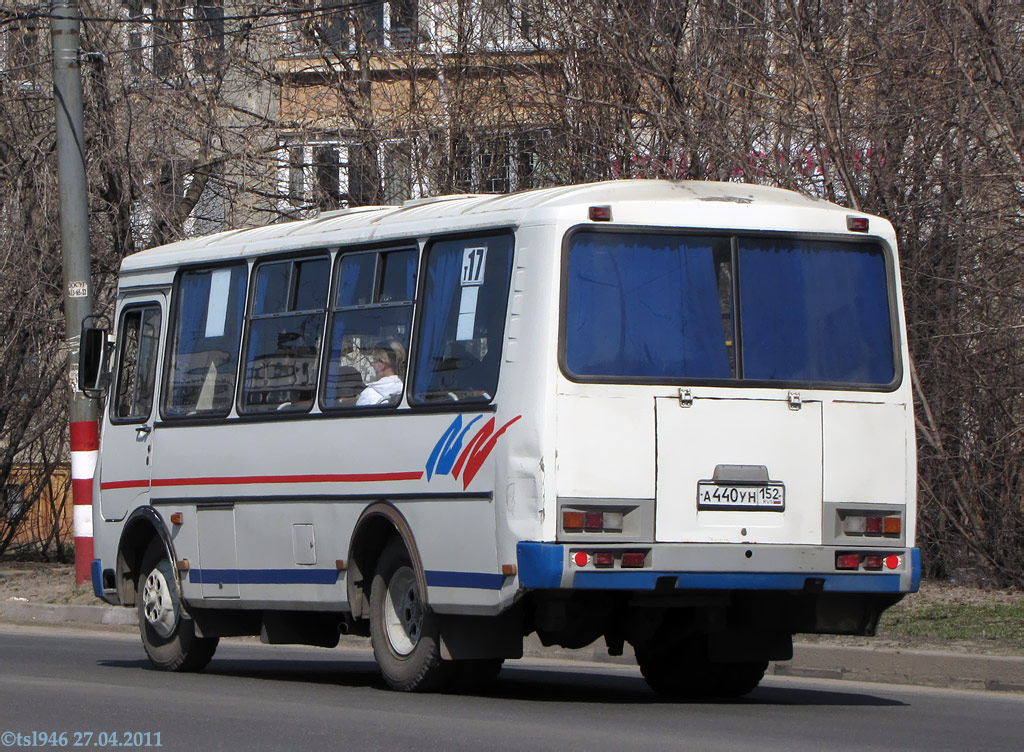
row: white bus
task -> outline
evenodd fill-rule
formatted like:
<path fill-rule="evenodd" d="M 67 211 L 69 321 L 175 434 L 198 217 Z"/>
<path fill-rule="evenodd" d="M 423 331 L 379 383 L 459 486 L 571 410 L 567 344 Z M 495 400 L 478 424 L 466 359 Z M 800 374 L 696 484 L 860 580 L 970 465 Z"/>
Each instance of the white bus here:
<path fill-rule="evenodd" d="M 107 394 L 95 483 L 93 583 L 97 597 L 137 609 L 143 644 L 156 667 L 198 671 L 210 661 L 221 636 L 260 635 L 264 642 L 335 646 L 341 633 L 368 635 L 385 681 L 399 691 L 471 686 L 494 677 L 505 659 L 521 656 L 524 637 L 536 631 L 542 644 L 581 648 L 602 638 L 613 655 L 629 643 L 651 688 L 666 695 L 740 695 L 757 686 L 769 661 L 790 658 L 794 633 L 873 634 L 882 611 L 919 586 L 920 560 L 914 544 L 916 459 L 908 356 L 895 236 L 888 221 L 786 191 L 732 183 L 620 181 L 495 196 L 461 195 L 329 213 L 318 218 L 191 239 L 135 254 L 122 262 L 109 370 L 82 368 L 83 385 Z M 92 346 L 107 340 L 94 330 L 83 335 L 83 364 L 108 360 Z"/>

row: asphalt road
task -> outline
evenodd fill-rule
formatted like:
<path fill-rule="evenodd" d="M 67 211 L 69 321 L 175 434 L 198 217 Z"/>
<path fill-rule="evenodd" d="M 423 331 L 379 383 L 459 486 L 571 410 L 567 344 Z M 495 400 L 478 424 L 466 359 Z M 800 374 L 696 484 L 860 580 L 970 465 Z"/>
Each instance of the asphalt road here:
<path fill-rule="evenodd" d="M 1024 695 L 773 677 L 743 700 L 725 703 L 677 703 L 658 700 L 632 667 L 525 659 L 507 664 L 493 692 L 486 696 L 406 695 L 385 691 L 368 651 L 347 649 L 329 651 L 234 642 L 223 643 L 210 667 L 202 674 L 178 675 L 151 671 L 136 637 L 129 635 L 0 625 L 0 748 L 106 748 L 131 744 L 174 750 L 529 750 L 738 750 L 886 750 L 1021 750 L 1024 733 Z M 44 742 L 37 732 L 57 733 Z"/>

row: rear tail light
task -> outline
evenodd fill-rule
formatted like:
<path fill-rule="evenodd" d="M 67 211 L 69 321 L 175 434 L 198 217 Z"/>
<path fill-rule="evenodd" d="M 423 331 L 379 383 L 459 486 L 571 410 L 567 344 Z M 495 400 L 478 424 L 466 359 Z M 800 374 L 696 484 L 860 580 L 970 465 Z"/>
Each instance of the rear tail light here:
<path fill-rule="evenodd" d="M 869 555 L 864 557 L 863 562 L 864 569 L 872 571 L 880 571 L 883 566 L 883 557 L 880 555 Z"/>
<path fill-rule="evenodd" d="M 836 569 L 845 570 L 855 570 L 860 568 L 861 556 L 858 554 L 837 554 L 836 559 Z"/>
<path fill-rule="evenodd" d="M 642 568 L 645 564 L 646 560 L 646 556 L 644 553 L 636 552 L 627 552 L 622 554 L 621 565 L 624 568 Z"/>
<path fill-rule="evenodd" d="M 848 536 L 880 536 L 899 537 L 902 532 L 902 519 L 900 515 L 886 514 L 879 512 L 847 512 L 840 512 L 842 534 Z"/>
<path fill-rule="evenodd" d="M 621 532 L 623 528 L 624 516 L 622 512 L 604 511 L 592 511 L 562 510 L 562 526 L 564 531 L 571 532 Z"/>
<path fill-rule="evenodd" d="M 596 552 L 593 557 L 595 567 L 610 567 L 614 566 L 615 557 L 613 553 L 609 552 Z"/>
<path fill-rule="evenodd" d="M 562 520 L 563 518 L 563 529 L 568 530 L 582 530 L 584 526 L 584 513 L 579 511 L 563 511 Z"/>

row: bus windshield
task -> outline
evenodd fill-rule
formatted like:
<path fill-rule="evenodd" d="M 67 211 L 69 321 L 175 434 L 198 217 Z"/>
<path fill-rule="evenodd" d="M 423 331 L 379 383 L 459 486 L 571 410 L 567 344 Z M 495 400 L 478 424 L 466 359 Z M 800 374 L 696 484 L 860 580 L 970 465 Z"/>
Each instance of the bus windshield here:
<path fill-rule="evenodd" d="M 571 237 L 568 251 L 565 305 L 564 367 L 573 379 L 648 383 L 668 381 L 808 384 L 847 387 L 888 387 L 897 377 L 885 254 L 880 244 L 771 236 L 688 235 L 676 233 L 579 231 Z"/>

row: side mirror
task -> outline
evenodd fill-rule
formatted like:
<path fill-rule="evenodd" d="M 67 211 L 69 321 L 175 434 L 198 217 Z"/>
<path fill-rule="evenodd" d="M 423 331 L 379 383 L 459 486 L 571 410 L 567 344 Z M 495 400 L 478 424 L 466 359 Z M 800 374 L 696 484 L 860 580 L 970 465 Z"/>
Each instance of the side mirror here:
<path fill-rule="evenodd" d="M 104 395 L 109 381 L 107 366 L 109 351 L 108 337 L 109 333 L 109 321 L 103 316 L 88 316 L 83 320 L 81 331 L 78 376 L 78 387 L 88 398 L 99 399 Z"/>

